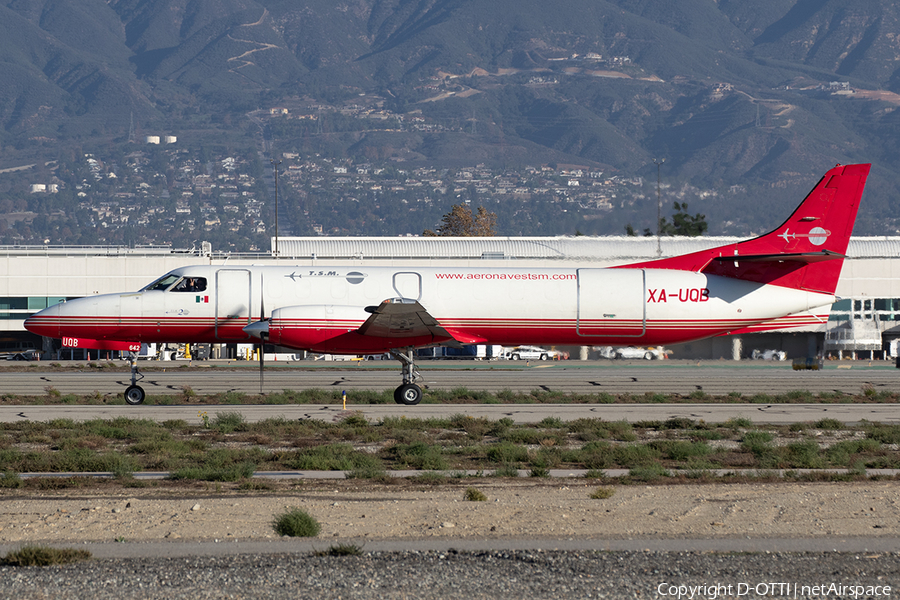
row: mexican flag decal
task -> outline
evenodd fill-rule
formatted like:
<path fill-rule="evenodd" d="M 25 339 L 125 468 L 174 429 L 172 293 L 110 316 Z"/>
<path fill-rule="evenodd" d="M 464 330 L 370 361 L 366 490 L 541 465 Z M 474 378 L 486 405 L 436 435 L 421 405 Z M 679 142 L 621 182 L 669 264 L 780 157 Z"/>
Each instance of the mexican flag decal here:
<path fill-rule="evenodd" d="M 209 303 L 209 296 L 202 296 L 198 295 L 197 297 L 196 295 L 196 303 Z"/>

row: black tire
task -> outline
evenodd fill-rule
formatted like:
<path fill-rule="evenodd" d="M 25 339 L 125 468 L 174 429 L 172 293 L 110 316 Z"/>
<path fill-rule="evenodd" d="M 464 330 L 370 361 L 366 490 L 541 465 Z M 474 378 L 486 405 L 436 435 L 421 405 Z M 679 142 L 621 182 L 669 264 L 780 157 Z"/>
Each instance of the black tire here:
<path fill-rule="evenodd" d="M 124 396 L 126 403 L 130 405 L 139 405 L 143 403 L 145 398 L 145 392 L 140 386 L 132 385 L 126 389 Z"/>
<path fill-rule="evenodd" d="M 418 404 L 421 402 L 423 394 L 421 389 L 418 385 L 412 384 L 403 384 L 396 389 L 394 394 L 395 400 L 398 404 L 409 406 L 413 406 Z"/>
<path fill-rule="evenodd" d="M 546 354 L 541 354 L 540 356 L 540 360 L 545 361 L 548 359 L 548 355 Z"/>
<path fill-rule="evenodd" d="M 515 361 L 519 360 L 520 359 L 520 355 L 518 354 L 512 354 L 510 358 Z"/>
<path fill-rule="evenodd" d="M 652 353 L 648 352 L 646 352 L 643 357 L 646 360 L 652 360 L 653 358 L 653 357 Z"/>

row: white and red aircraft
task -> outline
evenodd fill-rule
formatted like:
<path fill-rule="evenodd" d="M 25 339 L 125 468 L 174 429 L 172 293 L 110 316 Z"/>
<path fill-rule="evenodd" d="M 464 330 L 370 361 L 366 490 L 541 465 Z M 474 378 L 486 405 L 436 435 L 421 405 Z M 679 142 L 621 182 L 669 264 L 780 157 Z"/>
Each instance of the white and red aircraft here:
<path fill-rule="evenodd" d="M 286 266 L 193 266 L 176 269 L 135 293 L 96 295 L 59 304 L 27 318 L 25 328 L 41 336 L 92 340 L 84 343 L 145 342 L 236 343 L 256 338 L 285 347 L 334 354 L 378 354 L 388 352 L 401 361 L 403 382 L 394 393 L 397 403 L 415 406 L 422 398 L 413 352 L 415 348 L 452 344 L 663 345 L 728 334 L 820 323 L 827 320 L 870 164 L 839 166 L 830 169 L 785 223 L 772 232 L 750 240 L 675 257 L 606 268 L 541 268 L 367 267 L 359 269 Z M 145 396 L 133 377 L 125 396 L 129 404 L 140 404 Z"/>

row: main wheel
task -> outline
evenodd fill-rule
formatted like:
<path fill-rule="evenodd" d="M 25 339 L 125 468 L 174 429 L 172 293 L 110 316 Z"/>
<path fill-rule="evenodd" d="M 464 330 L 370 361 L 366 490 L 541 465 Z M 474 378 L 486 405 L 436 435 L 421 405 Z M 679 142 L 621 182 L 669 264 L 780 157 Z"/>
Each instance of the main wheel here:
<path fill-rule="evenodd" d="M 540 356 L 540 360 L 545 361 L 548 359 L 548 355 L 546 354 L 541 354 Z"/>
<path fill-rule="evenodd" d="M 395 401 L 399 404 L 410 406 L 419 404 L 422 398 L 422 391 L 420 387 L 415 384 L 402 384 L 395 390 L 394 395 Z"/>
<path fill-rule="evenodd" d="M 510 358 L 515 361 L 520 359 L 520 355 L 518 354 L 512 354 Z"/>
<path fill-rule="evenodd" d="M 652 353 L 648 352 L 646 352 L 643 357 L 646 360 L 652 360 L 653 358 L 653 357 Z"/>
<path fill-rule="evenodd" d="M 138 405 L 142 404 L 145 398 L 145 393 L 143 389 L 135 384 L 127 388 L 124 395 L 126 403 L 130 405 Z"/>

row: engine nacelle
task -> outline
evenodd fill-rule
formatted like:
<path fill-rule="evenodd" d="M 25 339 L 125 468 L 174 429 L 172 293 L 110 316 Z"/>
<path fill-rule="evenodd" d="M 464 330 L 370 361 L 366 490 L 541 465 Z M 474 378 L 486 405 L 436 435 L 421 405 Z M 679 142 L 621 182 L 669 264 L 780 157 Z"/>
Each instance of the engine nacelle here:
<path fill-rule="evenodd" d="M 427 345 L 435 341 L 431 334 L 411 337 L 384 337 L 376 335 L 363 335 L 358 332 L 359 327 L 371 316 L 364 307 L 321 305 L 299 305 L 274 310 L 267 324 L 267 342 L 287 347 L 325 353 L 346 354 L 375 354 L 385 352 L 393 348 Z"/>
<path fill-rule="evenodd" d="M 268 341 L 273 344 L 302 349 L 313 349 L 329 339 L 356 331 L 369 316 L 362 307 L 323 305 L 301 305 L 281 308 L 273 311 L 268 322 Z"/>

